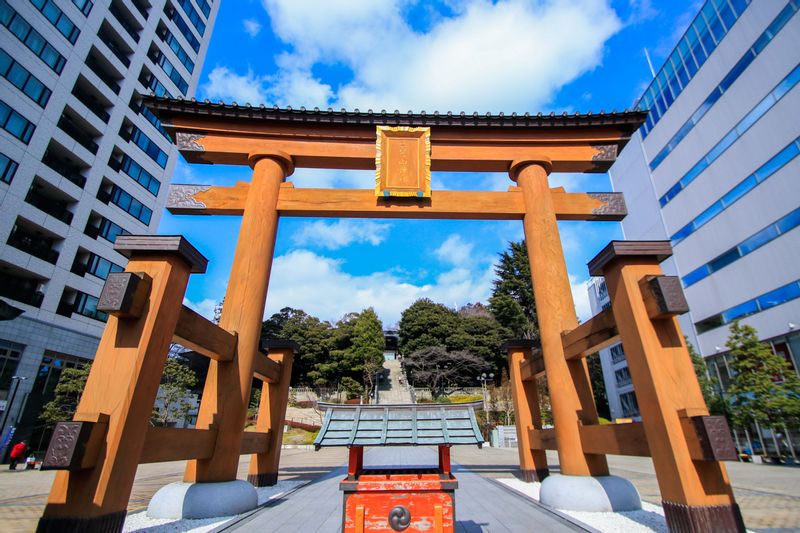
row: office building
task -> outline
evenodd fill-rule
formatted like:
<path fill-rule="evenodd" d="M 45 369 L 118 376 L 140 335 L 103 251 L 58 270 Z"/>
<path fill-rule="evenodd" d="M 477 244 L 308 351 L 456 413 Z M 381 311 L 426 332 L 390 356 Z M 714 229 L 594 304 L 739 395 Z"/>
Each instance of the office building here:
<path fill-rule="evenodd" d="M 157 118 L 141 104 L 141 95 L 151 93 L 187 98 L 193 95 L 198 83 L 220 0 L 0 0 L 0 170 L 0 299 L 23 312 L 19 317 L 0 322 L 0 425 L 16 428 L 14 439 L 27 438 L 33 451 L 46 448 L 46 433 L 37 415 L 51 397 L 61 371 L 92 359 L 107 316 L 96 309 L 98 295 L 108 273 L 123 270 L 127 259 L 113 250 L 113 241 L 121 233 L 144 234 L 156 232 L 167 195 L 170 178 L 178 153 Z"/>
<path fill-rule="evenodd" d="M 726 388 L 731 376 L 725 348 L 730 323 L 738 319 L 757 328 L 761 339 L 767 341 L 797 369 L 800 362 L 800 241 L 800 190 L 797 179 L 800 174 L 800 65 L 800 3 L 796 0 L 755 1 L 745 0 L 707 0 L 638 102 L 638 108 L 651 110 L 644 126 L 635 134 L 609 172 L 614 190 L 625 193 L 629 214 L 622 223 L 626 240 L 671 240 L 675 255 L 661 265 L 667 274 L 680 276 L 691 311 L 680 318 L 683 330 L 707 362 L 711 374 Z M 607 349 L 604 358 L 614 375 L 624 368 L 620 354 L 615 359 Z M 602 308 L 603 282 L 593 281 L 590 292 Z M 609 395 L 621 397 L 624 389 L 609 388 Z M 615 378 L 606 381 L 616 387 Z"/>

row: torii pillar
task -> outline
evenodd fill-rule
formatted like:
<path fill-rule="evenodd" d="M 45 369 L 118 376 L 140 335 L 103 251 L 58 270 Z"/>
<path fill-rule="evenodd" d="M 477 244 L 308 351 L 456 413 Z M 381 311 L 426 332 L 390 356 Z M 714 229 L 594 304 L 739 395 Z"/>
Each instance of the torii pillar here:
<path fill-rule="evenodd" d="M 551 396 L 551 402 L 561 475 L 550 475 L 543 481 L 540 496 L 542 502 L 557 508 L 591 511 L 610 511 L 605 487 L 612 485 L 618 505 L 612 510 L 630 510 L 642 507 L 637 491 L 629 481 L 610 475 L 605 455 L 584 453 L 580 435 L 580 425 L 597 425 L 598 417 L 585 360 L 566 360 L 562 342 L 562 332 L 574 329 L 578 325 L 552 198 L 548 182 L 548 176 L 551 166 L 548 161 L 514 161 L 508 173 L 522 191 L 525 208 L 523 224 L 530 265 L 546 377 Z"/>

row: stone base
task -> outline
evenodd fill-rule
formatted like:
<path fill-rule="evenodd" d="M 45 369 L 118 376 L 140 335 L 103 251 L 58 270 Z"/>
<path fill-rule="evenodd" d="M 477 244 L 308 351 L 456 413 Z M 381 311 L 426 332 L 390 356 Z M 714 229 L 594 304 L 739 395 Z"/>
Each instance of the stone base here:
<path fill-rule="evenodd" d="M 521 469 L 521 472 L 523 481 L 530 483 L 531 482 L 541 482 L 548 477 L 549 473 L 549 468 L 543 468 L 541 469 Z"/>
<path fill-rule="evenodd" d="M 150 518 L 175 519 L 198 519 L 230 516 L 250 511 L 258 506 L 258 495 L 255 489 L 250 483 L 240 480 L 212 483 L 194 483 L 176 482 L 165 486 L 158 490 L 151 500 L 146 513 Z"/>
<path fill-rule="evenodd" d="M 278 473 L 263 473 L 261 474 L 248 474 L 247 481 L 256 487 L 260 487 L 273 486 L 277 484 L 278 480 Z"/>
<path fill-rule="evenodd" d="M 668 528 L 671 533 L 696 533 L 710 531 L 717 533 L 742 533 L 746 531 L 738 504 L 710 506 L 692 506 L 665 501 L 662 501 Z"/>
<path fill-rule="evenodd" d="M 39 520 L 36 531 L 38 533 L 81 533 L 85 532 L 92 533 L 120 533 L 123 529 L 126 516 L 126 511 L 119 512 L 93 517 L 50 517 L 44 516 Z"/>
<path fill-rule="evenodd" d="M 540 491 L 540 502 L 546 505 L 563 510 L 597 512 L 612 512 L 641 510 L 641 500 L 638 492 L 631 482 L 618 476 L 595 476 L 550 475 L 543 481 Z"/>

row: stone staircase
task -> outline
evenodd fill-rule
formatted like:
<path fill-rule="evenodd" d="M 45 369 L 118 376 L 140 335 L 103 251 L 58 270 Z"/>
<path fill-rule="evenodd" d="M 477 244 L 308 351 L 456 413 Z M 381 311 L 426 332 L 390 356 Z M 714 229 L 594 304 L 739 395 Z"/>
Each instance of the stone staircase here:
<path fill-rule="evenodd" d="M 406 376 L 403 373 L 400 360 L 386 360 L 383 365 L 386 370 L 384 379 L 380 383 L 378 389 L 378 404 L 403 404 L 412 403 L 411 394 L 408 388 Z"/>

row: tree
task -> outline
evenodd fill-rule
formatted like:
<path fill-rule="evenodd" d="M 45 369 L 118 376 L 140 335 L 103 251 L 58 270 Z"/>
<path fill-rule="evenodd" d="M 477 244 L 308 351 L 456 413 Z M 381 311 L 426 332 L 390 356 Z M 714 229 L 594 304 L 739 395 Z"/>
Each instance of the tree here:
<path fill-rule="evenodd" d="M 441 396 L 448 385 L 463 386 L 471 386 L 475 384 L 475 378 L 484 372 L 490 371 L 490 364 L 476 355 L 468 351 L 447 351 L 443 346 L 433 346 L 420 349 L 405 356 L 404 365 L 409 376 L 415 386 L 427 387 L 434 391 L 436 396 Z"/>
<path fill-rule="evenodd" d="M 171 422 L 177 422 L 185 420 L 189 411 L 193 406 L 190 393 L 197 383 L 197 375 L 182 361 L 176 357 L 168 357 L 165 363 L 160 385 L 151 420 L 154 425 L 166 426 Z"/>
<path fill-rule="evenodd" d="M 694 347 L 686 337 L 684 337 L 697 379 L 706 404 L 711 414 L 718 415 L 727 415 L 725 404 L 719 393 L 719 387 L 716 379 L 710 377 L 704 358 L 698 353 Z"/>
<path fill-rule="evenodd" d="M 400 338 L 399 349 L 404 355 L 409 354 L 423 348 L 438 346 L 446 348 L 450 347 L 451 337 L 458 332 L 458 316 L 456 312 L 441 304 L 435 303 L 429 299 L 425 298 L 416 301 L 408 308 L 402 312 L 399 327 L 399 334 Z"/>
<path fill-rule="evenodd" d="M 790 364 L 781 356 L 774 353 L 768 344 L 759 341 L 755 328 L 735 321 L 730 327 L 730 336 L 726 344 L 730 351 L 731 360 L 730 364 L 735 374 L 732 379 L 729 392 L 734 422 L 742 426 L 752 423 L 774 428 L 783 426 L 796 427 L 800 418 L 800 381 Z"/>
<path fill-rule="evenodd" d="M 57 422 L 68 421 L 72 419 L 86 384 L 91 368 L 91 362 L 77 368 L 65 368 L 61 373 L 59 381 L 54 390 L 54 398 L 45 405 L 39 417 L 48 428 L 52 428 Z"/>
<path fill-rule="evenodd" d="M 322 321 L 316 317 L 309 315 L 302 310 L 287 307 L 274 314 L 262 324 L 262 339 L 286 339 L 296 342 L 299 348 L 293 363 L 291 383 L 295 386 L 300 384 L 320 386 L 337 382 L 335 372 L 331 372 L 325 365 L 329 363 L 330 350 L 333 331 L 330 323 Z"/>
<path fill-rule="evenodd" d="M 603 374 L 602 365 L 599 355 L 593 355 L 587 359 L 588 370 L 594 399 L 597 411 L 599 416 L 608 420 L 611 416 Z"/>
<path fill-rule="evenodd" d="M 489 300 L 489 307 L 498 322 L 510 330 L 515 337 L 533 339 L 538 338 L 538 328 L 536 314 L 536 309 L 527 247 L 524 241 L 509 242 L 509 249 L 500 254 L 500 260 L 494 271 L 498 277 L 494 280 L 492 295 Z"/>
<path fill-rule="evenodd" d="M 372 307 L 364 310 L 358 315 L 353 324 L 352 343 L 350 350 L 352 365 L 349 370 L 356 371 L 360 368 L 367 397 L 372 397 L 377 383 L 377 374 L 382 368 L 384 359 L 383 354 L 385 346 L 382 324 Z"/>

